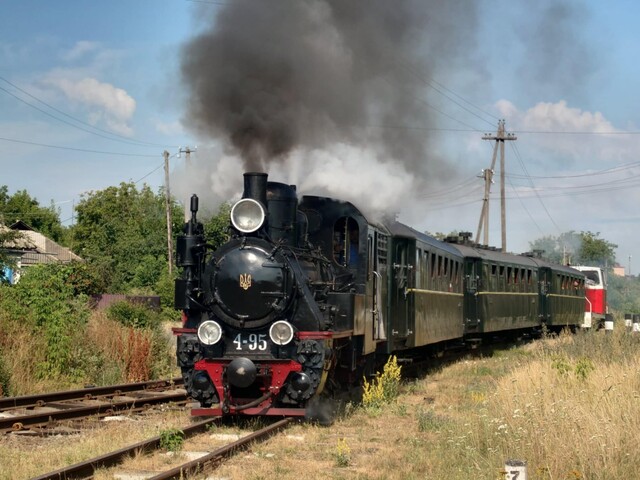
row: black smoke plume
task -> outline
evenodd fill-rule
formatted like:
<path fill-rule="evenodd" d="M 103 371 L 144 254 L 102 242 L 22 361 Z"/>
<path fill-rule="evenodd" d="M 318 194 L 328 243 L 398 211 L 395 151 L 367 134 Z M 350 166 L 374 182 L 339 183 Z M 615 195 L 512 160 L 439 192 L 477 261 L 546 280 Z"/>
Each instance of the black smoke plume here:
<path fill-rule="evenodd" d="M 244 159 L 245 168 L 263 170 L 273 160 L 282 160 L 296 148 L 323 148 L 337 142 L 366 145 L 385 157 L 399 161 L 406 167 L 426 167 L 428 131 L 434 112 L 428 108 L 424 99 L 430 77 L 443 61 L 450 67 L 474 41 L 476 11 L 474 1 L 430 2 L 398 0 L 229 0 L 205 29 L 183 48 L 182 75 L 189 94 L 187 124 L 198 132 L 225 142 Z"/>

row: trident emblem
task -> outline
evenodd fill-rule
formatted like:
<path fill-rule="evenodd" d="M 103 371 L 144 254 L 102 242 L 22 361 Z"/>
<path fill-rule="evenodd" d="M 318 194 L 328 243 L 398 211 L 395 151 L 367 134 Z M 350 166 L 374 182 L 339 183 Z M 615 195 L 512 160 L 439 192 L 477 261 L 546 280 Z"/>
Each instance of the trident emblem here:
<path fill-rule="evenodd" d="M 249 274 L 240 274 L 239 279 L 239 283 L 240 287 L 247 291 L 251 286 L 251 275 Z"/>

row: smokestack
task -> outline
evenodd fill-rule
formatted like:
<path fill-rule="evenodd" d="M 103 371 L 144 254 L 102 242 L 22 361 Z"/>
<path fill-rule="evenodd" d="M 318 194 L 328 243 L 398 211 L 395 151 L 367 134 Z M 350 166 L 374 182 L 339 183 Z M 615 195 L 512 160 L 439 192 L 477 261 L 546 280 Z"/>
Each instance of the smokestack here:
<path fill-rule="evenodd" d="M 266 173 L 256 172 L 248 172 L 244 174 L 244 190 L 242 198 L 250 198 L 260 202 L 266 210 L 267 208 L 267 180 L 268 176 Z"/>

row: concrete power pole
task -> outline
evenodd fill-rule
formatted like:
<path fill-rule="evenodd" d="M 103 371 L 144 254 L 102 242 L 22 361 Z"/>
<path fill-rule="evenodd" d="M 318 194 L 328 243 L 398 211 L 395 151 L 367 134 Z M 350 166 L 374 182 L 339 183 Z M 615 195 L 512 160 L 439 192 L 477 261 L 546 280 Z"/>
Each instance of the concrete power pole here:
<path fill-rule="evenodd" d="M 171 202 L 170 197 L 169 174 L 169 152 L 165 150 L 163 153 L 164 159 L 165 185 L 165 189 L 167 229 L 167 237 L 169 270 L 169 274 L 172 275 L 173 265 L 173 252 L 172 229 Z"/>
<path fill-rule="evenodd" d="M 516 136 L 512 134 L 505 134 L 505 121 L 501 119 L 498 123 L 498 129 L 496 135 L 484 135 L 482 140 L 493 140 L 496 142 L 494 147 L 491 168 L 483 171 L 485 183 L 485 190 L 482 209 L 476 237 L 476 243 L 479 243 L 480 233 L 484 225 L 484 244 L 488 246 L 489 214 L 489 201 L 490 191 L 497 154 L 498 146 L 500 147 L 500 173 L 501 195 L 501 236 L 502 243 L 501 250 L 505 253 L 507 249 L 506 242 L 506 208 L 505 185 L 505 161 L 504 144 L 505 140 L 517 140 Z"/>

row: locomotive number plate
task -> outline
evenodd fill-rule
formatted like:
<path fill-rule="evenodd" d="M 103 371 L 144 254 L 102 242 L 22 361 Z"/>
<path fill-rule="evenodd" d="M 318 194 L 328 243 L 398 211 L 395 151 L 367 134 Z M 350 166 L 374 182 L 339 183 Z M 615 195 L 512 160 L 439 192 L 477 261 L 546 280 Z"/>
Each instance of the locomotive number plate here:
<path fill-rule="evenodd" d="M 233 342 L 236 351 L 266 351 L 268 347 L 267 334 L 257 334 L 253 333 L 249 334 L 244 334 L 240 333 L 234 338 Z"/>

